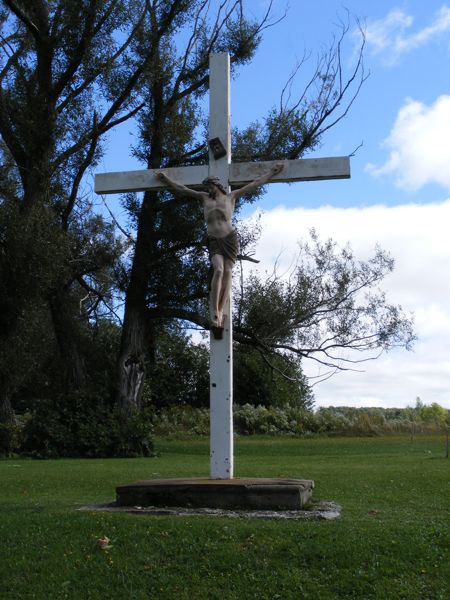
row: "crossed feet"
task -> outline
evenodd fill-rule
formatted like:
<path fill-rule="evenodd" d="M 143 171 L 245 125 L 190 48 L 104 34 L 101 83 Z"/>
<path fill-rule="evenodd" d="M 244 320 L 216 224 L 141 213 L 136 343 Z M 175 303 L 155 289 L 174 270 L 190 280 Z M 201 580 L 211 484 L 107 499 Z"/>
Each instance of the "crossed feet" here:
<path fill-rule="evenodd" d="M 211 325 L 214 327 L 219 328 L 223 328 L 223 322 L 224 318 L 223 313 L 219 314 L 214 314 L 214 315 L 211 321 Z"/>
<path fill-rule="evenodd" d="M 217 315 L 215 314 L 213 319 L 211 321 L 211 330 L 215 339 L 222 339 L 223 336 L 224 324 L 226 318 L 223 314 Z"/>

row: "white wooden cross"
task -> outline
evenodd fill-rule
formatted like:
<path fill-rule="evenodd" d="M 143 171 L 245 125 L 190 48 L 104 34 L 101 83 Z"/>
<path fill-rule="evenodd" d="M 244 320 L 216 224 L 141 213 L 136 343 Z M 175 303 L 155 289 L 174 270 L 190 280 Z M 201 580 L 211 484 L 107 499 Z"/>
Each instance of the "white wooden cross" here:
<path fill-rule="evenodd" d="M 169 168 L 164 170 L 171 179 L 196 190 L 202 187 L 201 182 L 208 176 L 218 176 L 226 190 L 231 186 L 241 186 L 256 179 L 269 171 L 274 162 L 270 161 L 266 162 L 231 163 L 230 92 L 230 62 L 228 53 L 210 54 L 210 95 L 209 140 L 219 139 L 226 151 L 226 155 L 220 158 L 215 158 L 210 148 L 209 165 Z M 233 479 L 233 426 L 232 403 L 233 373 L 232 342 L 231 294 L 223 313 L 227 315 L 222 339 L 218 340 L 210 335 L 210 475 L 211 479 Z M 284 164 L 284 169 L 269 182 L 286 182 L 350 178 L 350 165 L 348 156 L 331 158 L 276 161 Z M 107 194 L 164 189 L 162 182 L 156 178 L 157 169 L 97 174 L 95 178 L 95 192 L 99 194 Z"/>

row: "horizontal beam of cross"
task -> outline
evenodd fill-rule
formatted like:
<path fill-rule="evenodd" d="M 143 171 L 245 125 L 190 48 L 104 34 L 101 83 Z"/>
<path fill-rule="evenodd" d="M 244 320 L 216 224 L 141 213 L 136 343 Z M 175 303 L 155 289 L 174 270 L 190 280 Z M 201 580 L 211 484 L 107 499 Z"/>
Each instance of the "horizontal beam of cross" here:
<path fill-rule="evenodd" d="M 232 187 L 241 186 L 254 180 L 268 172 L 274 163 L 281 163 L 285 166 L 282 172 L 272 178 L 270 182 L 287 182 L 341 179 L 350 178 L 350 158 L 346 157 L 317 158 L 277 161 L 231 163 L 229 173 L 229 183 Z M 150 190 L 160 191 L 166 188 L 154 175 L 161 169 L 155 170 L 145 170 L 103 173 L 95 175 L 95 192 L 99 194 L 108 194 Z M 196 189 L 203 187 L 201 183 L 209 174 L 208 165 L 201 166 L 179 167 L 164 169 L 170 178 L 186 186 Z"/>

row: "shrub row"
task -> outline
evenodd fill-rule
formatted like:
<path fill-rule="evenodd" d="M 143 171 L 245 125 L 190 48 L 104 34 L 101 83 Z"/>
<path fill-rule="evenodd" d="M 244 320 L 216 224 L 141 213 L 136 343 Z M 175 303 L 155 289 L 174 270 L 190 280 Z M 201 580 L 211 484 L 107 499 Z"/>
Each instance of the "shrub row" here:
<path fill-rule="evenodd" d="M 209 435 L 209 409 L 192 407 L 188 405 L 176 405 L 159 409 L 151 409 L 128 416 L 126 420 L 98 396 L 89 394 L 82 396 L 75 394 L 60 401 L 40 401 L 39 410 L 18 417 L 15 423 L 0 428 L 0 446 L 6 455 L 17 453 L 41 458 L 76 457 L 150 456 L 153 451 L 152 434 L 162 436 L 178 436 Z M 268 407 L 246 404 L 234 407 L 234 430 L 237 435 L 251 435 L 255 434 L 300 436 L 313 435 L 369 436 L 407 433 L 411 435 L 440 432 L 449 425 L 448 412 L 444 409 L 439 419 L 431 420 L 429 411 L 410 409 L 395 409 L 321 408 L 315 411 L 290 406 L 280 407 Z"/>
<path fill-rule="evenodd" d="M 322 408 L 314 412 L 295 407 L 265 407 L 246 404 L 234 407 L 234 429 L 236 434 L 241 435 L 263 434 L 274 435 L 307 435 L 318 434 L 352 436 L 370 436 L 401 433 L 436 433 L 442 431 L 444 423 L 426 422 L 419 418 L 411 419 L 411 414 L 398 410 L 389 412 L 377 409 Z M 171 435 L 209 435 L 209 409 L 197 409 L 186 405 L 182 406 L 178 405 L 161 410 L 153 415 L 154 434 L 162 436 Z"/>

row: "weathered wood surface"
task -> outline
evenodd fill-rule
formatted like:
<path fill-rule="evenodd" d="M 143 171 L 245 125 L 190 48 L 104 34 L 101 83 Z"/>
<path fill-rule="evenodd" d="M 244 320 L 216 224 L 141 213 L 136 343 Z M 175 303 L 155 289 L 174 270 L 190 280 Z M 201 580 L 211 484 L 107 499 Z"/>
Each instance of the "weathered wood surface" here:
<path fill-rule="evenodd" d="M 159 170 L 147 170 L 129 171 L 105 173 L 96 174 L 95 179 L 95 192 L 99 194 L 107 194 L 144 191 L 150 189 L 160 191 L 167 189 L 156 177 L 155 175 Z M 177 167 L 164 170 L 170 178 L 189 187 L 198 188 L 202 187 L 201 183 L 208 175 L 209 171 L 208 164 L 203 166 Z"/>
<path fill-rule="evenodd" d="M 210 475 L 211 479 L 232 479 L 234 474 L 233 399 L 233 358 L 231 302 L 231 290 L 224 308 L 224 326 L 221 339 L 216 338 L 212 330 L 210 336 Z M 210 149 L 209 160 L 209 176 L 214 176 L 219 178 L 228 192 L 228 180 L 231 157 L 230 98 L 230 61 L 228 53 L 219 53 L 210 55 L 210 97 L 209 138 L 219 137 L 227 151 L 226 155 L 216 160 Z"/>
<path fill-rule="evenodd" d="M 268 172 L 274 163 L 280 163 L 284 165 L 283 171 L 271 178 L 270 183 L 279 183 L 305 181 L 311 181 L 335 179 L 343 179 L 350 178 L 350 162 L 349 157 L 316 158 L 291 160 L 236 163 L 231 163 L 229 177 L 230 185 L 235 185 L 239 186 L 250 182 Z"/>
<path fill-rule="evenodd" d="M 282 163 L 284 167 L 283 171 L 271 179 L 271 183 L 276 183 L 338 179 L 350 178 L 350 161 L 348 157 L 324 158 L 257 162 L 231 163 L 229 167 L 228 180 L 231 187 L 240 186 L 250 182 L 268 172 L 274 163 Z M 155 176 L 158 170 L 139 170 L 96 174 L 95 179 L 95 193 L 104 194 L 122 193 L 131 191 L 160 190 L 166 189 Z M 201 189 L 203 179 L 212 174 L 207 164 L 202 166 L 180 167 L 165 169 L 170 178 L 176 181 L 194 189 Z"/>

